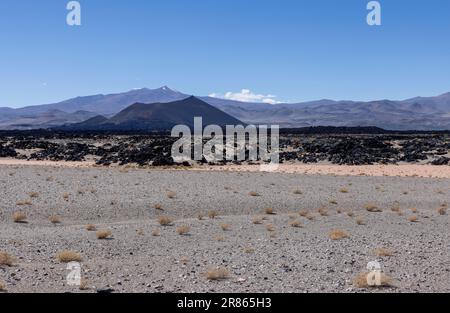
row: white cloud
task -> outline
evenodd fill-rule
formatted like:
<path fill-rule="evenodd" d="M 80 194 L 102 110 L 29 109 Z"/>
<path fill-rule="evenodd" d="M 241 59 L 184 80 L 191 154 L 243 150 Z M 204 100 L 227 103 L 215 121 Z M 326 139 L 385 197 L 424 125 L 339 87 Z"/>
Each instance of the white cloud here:
<path fill-rule="evenodd" d="M 213 93 L 209 95 L 210 97 L 221 98 L 229 100 L 232 100 L 244 102 L 259 102 L 271 104 L 274 104 L 281 103 L 275 99 L 278 98 L 274 95 L 268 94 L 269 95 L 259 94 L 253 93 L 251 90 L 247 89 L 242 89 L 241 91 L 236 93 L 234 92 L 228 92 L 223 95 L 215 93 Z"/>

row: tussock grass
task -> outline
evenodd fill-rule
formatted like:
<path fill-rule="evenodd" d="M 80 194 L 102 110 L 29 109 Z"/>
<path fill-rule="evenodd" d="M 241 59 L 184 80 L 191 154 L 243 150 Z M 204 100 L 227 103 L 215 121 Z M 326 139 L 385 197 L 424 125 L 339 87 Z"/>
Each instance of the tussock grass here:
<path fill-rule="evenodd" d="M 68 200 L 70 196 L 69 193 L 64 193 L 63 195 L 63 199 L 66 200 Z"/>
<path fill-rule="evenodd" d="M 273 208 L 267 208 L 264 210 L 265 214 L 270 215 L 274 215 L 276 214 Z"/>
<path fill-rule="evenodd" d="M 360 226 L 365 225 L 366 225 L 366 224 L 365 220 L 361 218 L 357 218 L 356 221 L 357 225 L 362 225 Z"/>
<path fill-rule="evenodd" d="M 408 220 L 410 222 L 415 223 L 419 221 L 419 218 L 418 217 L 414 215 L 414 216 L 409 217 Z"/>
<path fill-rule="evenodd" d="M 374 254 L 379 257 L 389 257 L 394 255 L 393 251 L 387 248 L 383 247 L 382 247 L 374 250 Z"/>
<path fill-rule="evenodd" d="M 293 191 L 293 194 L 297 195 L 301 195 L 304 193 L 300 190 L 297 189 Z"/>
<path fill-rule="evenodd" d="M 332 230 L 329 234 L 330 239 L 333 240 L 339 240 L 344 239 L 349 237 L 349 236 L 345 231 L 341 230 Z"/>
<path fill-rule="evenodd" d="M 201 221 L 203 220 L 205 216 L 203 215 L 205 214 L 200 213 L 198 214 L 197 215 L 197 219 Z"/>
<path fill-rule="evenodd" d="M 170 192 L 166 192 L 168 193 L 166 194 L 169 199 L 175 199 L 176 197 L 176 193 L 172 191 L 168 191 Z"/>
<path fill-rule="evenodd" d="M 14 262 L 15 262 L 15 258 L 8 253 L 4 251 L 0 251 L 0 266 L 9 266 L 9 267 L 13 266 Z"/>
<path fill-rule="evenodd" d="M 231 229 L 231 224 L 227 223 L 224 223 L 220 225 L 221 229 L 224 231 L 230 231 Z"/>
<path fill-rule="evenodd" d="M 299 215 L 303 217 L 307 217 L 309 215 L 309 211 L 307 210 L 301 210 L 299 213 Z"/>
<path fill-rule="evenodd" d="M 352 218 L 353 216 L 354 218 L 354 213 L 350 211 L 351 212 L 347 212 L 347 216 Z"/>
<path fill-rule="evenodd" d="M 97 239 L 102 240 L 111 238 L 112 234 L 111 230 L 98 230 L 96 233 L 96 235 Z"/>
<path fill-rule="evenodd" d="M 294 221 L 290 221 L 289 224 L 292 227 L 296 228 L 300 228 L 302 227 L 302 223 L 301 222 L 297 220 L 292 220 Z"/>
<path fill-rule="evenodd" d="M 173 222 L 173 219 L 171 217 L 165 216 L 159 216 L 158 219 L 158 223 L 162 226 L 171 226 Z"/>
<path fill-rule="evenodd" d="M 19 212 L 21 211 L 17 212 L 14 212 L 12 218 L 15 223 L 26 223 L 27 219 L 27 215 L 23 212 Z"/>
<path fill-rule="evenodd" d="M 190 231 L 190 226 L 186 225 L 181 225 L 183 226 L 179 226 L 176 231 L 178 235 L 188 235 Z"/>
<path fill-rule="evenodd" d="M 156 229 L 152 231 L 152 236 L 155 237 L 159 237 L 160 235 L 160 230 L 158 229 Z"/>
<path fill-rule="evenodd" d="M 378 207 L 378 206 L 372 203 L 369 203 L 365 204 L 364 208 L 369 212 L 377 213 L 378 212 L 382 212 L 383 210 L 379 208 Z"/>
<path fill-rule="evenodd" d="M 254 217 L 252 220 L 252 222 L 253 224 L 258 225 L 263 223 L 263 219 L 260 217 Z"/>
<path fill-rule="evenodd" d="M 273 224 L 267 224 L 266 226 L 266 230 L 270 232 L 274 232 L 275 230 L 275 228 Z"/>
<path fill-rule="evenodd" d="M 418 211 L 418 209 L 414 207 L 410 209 L 412 213 L 417 213 Z"/>
<path fill-rule="evenodd" d="M 225 241 L 225 237 L 221 236 L 215 236 L 214 239 L 216 241 L 221 242 Z"/>
<path fill-rule="evenodd" d="M 348 189 L 344 187 L 345 188 L 341 188 L 339 191 L 342 193 L 347 193 L 350 191 Z"/>
<path fill-rule="evenodd" d="M 16 205 L 19 206 L 31 206 L 32 204 L 33 203 L 29 200 L 20 200 L 16 202 Z"/>
<path fill-rule="evenodd" d="M 209 211 L 207 214 L 209 219 L 213 219 L 217 218 L 219 214 L 218 213 L 217 211 L 213 210 Z"/>
<path fill-rule="evenodd" d="M 369 278 L 370 273 L 366 272 L 367 273 L 362 273 L 357 276 L 353 281 L 354 285 L 358 288 L 378 288 L 391 286 L 393 281 L 391 277 L 382 273 L 380 275 L 380 285 L 370 285 L 368 281 L 368 276 Z"/>
<path fill-rule="evenodd" d="M 52 224 L 60 224 L 62 221 L 61 217 L 57 215 L 52 215 L 48 218 L 49 220 Z"/>
<path fill-rule="evenodd" d="M 206 278 L 209 280 L 217 281 L 220 280 L 224 280 L 228 278 L 229 278 L 230 274 L 228 270 L 226 268 L 222 267 L 218 267 L 214 268 L 209 268 L 206 274 Z"/>
<path fill-rule="evenodd" d="M 81 255 L 77 252 L 69 250 L 65 250 L 57 253 L 56 257 L 58 261 L 63 263 L 76 262 L 81 262 L 82 260 L 82 259 Z"/>
<path fill-rule="evenodd" d="M 39 193 L 37 192 L 31 192 L 28 194 L 30 198 L 38 198 L 39 197 Z"/>
<path fill-rule="evenodd" d="M 324 208 L 320 208 L 317 210 L 320 215 L 323 216 L 328 216 L 328 210 Z"/>
<path fill-rule="evenodd" d="M 260 197 L 261 195 L 257 192 L 252 191 L 252 192 L 249 193 L 250 196 L 255 197 Z"/>
<path fill-rule="evenodd" d="M 89 224 L 85 226 L 85 229 L 88 231 L 96 231 L 96 229 L 97 229 L 95 225 L 91 224 Z"/>
<path fill-rule="evenodd" d="M 337 205 L 338 203 L 336 199 L 330 199 L 329 202 L 330 204 Z"/>
<path fill-rule="evenodd" d="M 156 204 L 155 203 L 154 208 L 155 210 L 164 211 L 162 204 L 158 204 L 160 203 Z"/>

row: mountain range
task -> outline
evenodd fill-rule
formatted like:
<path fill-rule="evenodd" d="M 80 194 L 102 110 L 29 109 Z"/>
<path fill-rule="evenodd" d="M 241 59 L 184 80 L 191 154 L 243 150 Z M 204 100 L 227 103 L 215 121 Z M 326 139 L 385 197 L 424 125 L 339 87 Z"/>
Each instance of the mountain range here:
<path fill-rule="evenodd" d="M 322 100 L 298 103 L 282 103 L 278 104 L 252 103 L 209 97 L 195 97 L 226 114 L 222 116 L 227 120 L 232 117 L 237 120 L 250 124 L 277 124 L 285 128 L 290 128 L 314 126 L 373 126 L 393 130 L 450 130 L 450 92 L 436 97 L 418 97 L 401 101 L 381 100 L 367 102 L 357 101 L 346 101 Z M 131 112 L 142 110 L 147 106 L 151 106 L 150 120 L 154 125 L 155 121 L 154 115 L 161 117 L 161 122 L 157 128 L 164 124 L 171 125 L 178 119 L 175 110 L 164 104 L 175 103 L 192 97 L 165 86 L 157 89 L 136 89 L 122 93 L 79 97 L 51 104 L 29 106 L 16 109 L 4 107 L 0 107 L 0 129 L 26 129 L 49 128 L 86 122 L 93 118 L 106 124 L 125 125 L 116 121 L 118 113 L 126 114 L 126 109 L 132 107 Z M 189 105 L 182 113 L 182 120 L 196 112 L 188 113 Z M 148 123 L 141 121 L 147 129 L 152 126 Z M 212 109 L 208 105 L 208 117 Z"/>

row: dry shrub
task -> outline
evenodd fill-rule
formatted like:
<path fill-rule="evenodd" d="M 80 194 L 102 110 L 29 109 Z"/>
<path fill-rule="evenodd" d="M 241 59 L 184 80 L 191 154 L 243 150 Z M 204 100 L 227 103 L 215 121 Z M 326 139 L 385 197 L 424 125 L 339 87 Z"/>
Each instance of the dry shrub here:
<path fill-rule="evenodd" d="M 391 209 L 392 212 L 396 212 L 397 213 L 401 211 L 401 209 L 399 205 L 394 205 Z"/>
<path fill-rule="evenodd" d="M 156 229 L 152 231 L 152 236 L 157 237 L 161 236 L 160 235 L 160 230 L 158 229 Z"/>
<path fill-rule="evenodd" d="M 342 214 L 343 210 L 342 212 L 342 209 L 338 209 L 336 210 L 337 214 Z"/>
<path fill-rule="evenodd" d="M 92 224 L 89 224 L 85 226 L 85 229 L 88 231 L 96 231 L 96 226 Z"/>
<path fill-rule="evenodd" d="M 169 199 L 173 199 L 176 198 L 176 193 L 172 191 L 168 191 L 170 192 L 166 192 L 168 193 L 166 194 Z"/>
<path fill-rule="evenodd" d="M 273 208 L 267 208 L 264 210 L 265 214 L 270 215 L 274 215 L 276 214 Z"/>
<path fill-rule="evenodd" d="M 255 252 L 255 249 L 250 247 L 245 247 L 244 250 L 245 253 L 250 254 Z"/>
<path fill-rule="evenodd" d="M 173 221 L 174 220 L 170 217 L 166 216 L 162 216 L 158 217 L 158 223 L 162 226 L 168 226 L 172 225 Z"/>
<path fill-rule="evenodd" d="M 0 251 L 0 266 L 13 266 L 14 262 L 15 262 L 15 258 L 6 252 L 4 251 Z"/>
<path fill-rule="evenodd" d="M 412 216 L 408 218 L 409 221 L 413 223 L 419 222 L 417 221 L 419 220 L 417 216 Z"/>
<path fill-rule="evenodd" d="M 63 199 L 68 200 L 70 195 L 68 193 L 64 193 L 63 195 Z"/>
<path fill-rule="evenodd" d="M 263 219 L 260 217 L 255 217 L 252 219 L 252 223 L 255 224 L 261 224 L 263 223 Z"/>
<path fill-rule="evenodd" d="M 311 221 L 312 221 L 316 218 L 311 214 L 309 213 L 304 217 L 307 219 Z"/>
<path fill-rule="evenodd" d="M 338 203 L 336 199 L 330 199 L 329 203 L 335 205 L 339 204 Z"/>
<path fill-rule="evenodd" d="M 417 213 L 418 211 L 418 209 L 416 208 L 412 208 L 410 209 L 412 213 Z"/>
<path fill-rule="evenodd" d="M 57 260 L 63 263 L 75 262 L 79 262 L 83 260 L 82 259 L 81 255 L 77 252 L 69 250 L 66 250 L 58 252 L 56 256 Z"/>
<path fill-rule="evenodd" d="M 346 238 L 350 237 L 349 236 L 345 231 L 341 230 L 332 230 L 329 234 L 330 239 L 334 240 L 338 240 Z"/>
<path fill-rule="evenodd" d="M 82 278 L 81 279 L 79 287 L 79 290 L 83 291 L 89 289 L 88 282 L 86 279 Z"/>
<path fill-rule="evenodd" d="M 347 193 L 350 191 L 346 188 L 341 188 L 339 191 L 342 193 Z"/>
<path fill-rule="evenodd" d="M 318 212 L 321 216 L 328 216 L 328 212 L 327 209 L 324 208 L 320 208 L 319 207 Z"/>
<path fill-rule="evenodd" d="M 160 204 L 155 204 L 154 207 L 155 210 L 164 211 L 163 206 Z"/>
<path fill-rule="evenodd" d="M 253 191 L 249 193 L 250 196 L 254 197 L 258 197 L 262 196 L 258 193 Z"/>
<path fill-rule="evenodd" d="M 379 257 L 388 257 L 393 256 L 394 253 L 389 249 L 387 248 L 382 247 L 374 250 L 374 254 Z"/>
<path fill-rule="evenodd" d="M 441 207 L 439 208 L 438 209 L 438 214 L 441 215 L 446 215 L 446 209 L 445 207 Z"/>
<path fill-rule="evenodd" d="M 228 223 L 224 223 L 220 225 L 220 226 L 223 231 L 227 231 L 231 230 L 231 225 Z"/>
<path fill-rule="evenodd" d="M 180 259 L 180 264 L 181 262 L 184 266 L 185 265 L 189 262 L 189 258 L 186 256 L 182 256 Z"/>
<path fill-rule="evenodd" d="M 309 214 L 309 211 L 307 210 L 301 210 L 299 213 L 300 216 L 305 217 Z"/>
<path fill-rule="evenodd" d="M 205 216 L 203 215 L 205 214 L 200 213 L 198 214 L 197 215 L 197 219 L 201 221 L 203 220 Z"/>
<path fill-rule="evenodd" d="M 100 230 L 96 232 L 96 235 L 97 239 L 101 240 L 108 239 L 112 236 L 112 234 L 111 230 Z"/>
<path fill-rule="evenodd" d="M 266 230 L 270 232 L 274 232 L 275 230 L 275 228 L 273 224 L 267 224 L 266 226 Z"/>
<path fill-rule="evenodd" d="M 27 219 L 27 215 L 23 212 L 14 212 L 12 217 L 14 222 L 17 223 L 25 223 Z"/>
<path fill-rule="evenodd" d="M 213 219 L 214 219 L 219 215 L 217 211 L 213 210 L 209 211 L 208 214 L 207 212 L 208 218 Z"/>
<path fill-rule="evenodd" d="M 382 209 L 378 208 L 377 205 L 376 205 L 372 203 L 369 203 L 364 206 L 364 207 L 367 211 L 372 212 L 382 212 Z"/>
<path fill-rule="evenodd" d="M 295 190 L 294 189 L 293 194 L 298 195 L 300 195 L 304 193 L 302 191 L 297 189 L 298 190 Z"/>
<path fill-rule="evenodd" d="M 352 217 L 354 217 L 354 213 L 350 211 L 351 212 L 347 212 L 347 216 Z"/>
<path fill-rule="evenodd" d="M 32 205 L 32 202 L 29 200 L 19 200 L 21 201 L 17 201 L 16 204 L 18 206 L 26 206 L 26 205 L 28 206 Z"/>
<path fill-rule="evenodd" d="M 28 194 L 30 198 L 35 198 L 39 197 L 39 193 L 37 192 L 31 192 Z"/>
<path fill-rule="evenodd" d="M 382 273 L 380 273 L 380 284 L 378 285 L 370 285 L 368 281 L 368 276 L 371 274 L 367 272 L 366 273 L 362 273 L 357 276 L 354 280 L 354 285 L 359 288 L 377 288 L 391 286 L 392 284 L 392 278 Z"/>
<path fill-rule="evenodd" d="M 190 230 L 190 226 L 185 225 L 181 225 L 183 226 L 178 227 L 176 231 L 179 235 L 186 235 L 188 234 Z"/>
<path fill-rule="evenodd" d="M 215 267 L 217 268 L 212 268 L 207 271 L 206 276 L 208 280 L 224 280 L 228 278 L 229 278 L 230 274 L 228 270 L 226 268 L 222 267 Z"/>
<path fill-rule="evenodd" d="M 49 217 L 49 221 L 53 224 L 60 224 L 61 222 L 61 217 L 57 215 L 53 215 Z"/>
<path fill-rule="evenodd" d="M 366 224 L 364 220 L 365 219 L 359 218 L 357 220 L 356 218 L 356 223 L 359 225 L 365 225 Z"/>
<path fill-rule="evenodd" d="M 139 229 L 138 228 L 137 233 L 139 236 L 143 236 L 145 233 L 143 229 Z"/>
<path fill-rule="evenodd" d="M 298 228 L 302 227 L 302 226 L 301 222 L 297 220 L 294 220 L 289 223 L 289 224 L 291 227 Z"/>

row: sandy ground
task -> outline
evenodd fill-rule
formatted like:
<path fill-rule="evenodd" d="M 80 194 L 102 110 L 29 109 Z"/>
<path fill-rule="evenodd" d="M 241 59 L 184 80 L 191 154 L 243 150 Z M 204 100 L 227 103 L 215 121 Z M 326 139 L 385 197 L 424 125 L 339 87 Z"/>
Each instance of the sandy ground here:
<path fill-rule="evenodd" d="M 5 251 L 17 259 L 13 267 L 0 265 L 0 282 L 4 282 L 8 292 L 80 292 L 79 288 L 68 286 L 66 264 L 59 262 L 54 255 L 63 250 L 73 250 L 82 254 L 82 275 L 87 283 L 87 293 L 109 285 L 116 292 L 414 292 L 450 292 L 450 216 L 438 214 L 438 209 L 450 201 L 450 180 L 445 178 L 319 175 L 296 173 L 276 173 L 209 171 L 179 171 L 80 167 L 28 166 L 18 164 L 0 166 L 0 251 Z M 353 279 L 366 269 L 368 262 L 378 260 L 385 274 L 393 278 L 393 287 L 360 290 L 354 286 Z M 206 271 L 219 266 L 224 267 L 230 275 L 226 280 L 212 281 L 207 279 Z M 89 222 L 98 228 L 112 230 L 112 240 L 98 240 L 95 233 L 84 229 Z M 12 214 L 18 211 L 26 212 L 28 223 L 17 224 L 12 221 Z M 349 238 L 331 240 L 328 234 L 334 230 L 344 230 Z M 157 217 L 167 215 L 174 219 L 173 225 L 165 227 L 158 224 Z M 199 214 L 205 215 L 214 209 L 220 215 L 215 219 L 197 219 Z M 373 250 L 384 247 L 392 252 L 392 256 L 377 256 Z M 61 217 L 62 224 L 52 225 L 47 217 L 57 214 Z M 364 207 L 371 203 L 384 211 L 376 213 L 368 212 Z M 179 226 L 190 226 L 189 234 L 184 236 L 177 234 Z M 305 218 L 298 213 L 306 209 L 314 219 Z M 253 218 L 265 217 L 261 224 L 253 224 Z M 326 208 L 327 216 L 319 215 L 317 208 Z M 275 215 L 264 214 L 267 207 L 273 208 Z M 297 228 L 290 226 L 291 221 L 298 221 L 302 227 Z M 402 214 L 391 210 L 398 206 Z M 408 221 L 417 215 L 417 223 Z M 156 203 L 165 211 L 155 210 Z"/>

